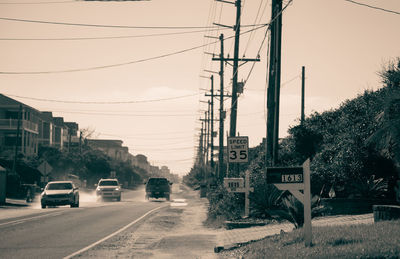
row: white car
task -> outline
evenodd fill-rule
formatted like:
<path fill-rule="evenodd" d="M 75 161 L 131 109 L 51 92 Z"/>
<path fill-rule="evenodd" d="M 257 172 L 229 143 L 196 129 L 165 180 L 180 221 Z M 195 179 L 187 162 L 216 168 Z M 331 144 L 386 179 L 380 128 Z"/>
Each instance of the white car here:
<path fill-rule="evenodd" d="M 43 209 L 47 206 L 68 205 L 72 207 L 79 207 L 79 194 L 78 187 L 76 187 L 72 181 L 53 181 L 48 183 L 41 194 L 41 206 Z"/>
<path fill-rule="evenodd" d="M 98 199 L 116 199 L 117 201 L 121 201 L 121 191 L 122 193 L 121 187 L 117 179 L 100 179 L 100 180 L 97 185 L 96 191 L 96 195 Z"/>

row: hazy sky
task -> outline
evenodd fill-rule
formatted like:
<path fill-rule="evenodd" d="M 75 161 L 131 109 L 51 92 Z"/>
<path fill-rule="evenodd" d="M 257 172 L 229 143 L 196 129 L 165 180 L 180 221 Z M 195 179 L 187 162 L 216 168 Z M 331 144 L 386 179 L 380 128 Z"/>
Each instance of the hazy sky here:
<path fill-rule="evenodd" d="M 235 9 L 234 5 L 207 0 L 155 0 L 139 2 L 74 1 L 62 0 L 0 0 L 0 92 L 42 111 L 53 111 L 53 116 L 62 116 L 67 121 L 76 121 L 80 127 L 95 130 L 95 138 L 121 139 L 133 155 L 144 154 L 154 166 L 168 165 L 174 173 L 186 174 L 192 166 L 201 125 L 199 119 L 207 108 L 204 89 L 210 89 L 209 73 L 203 70 L 219 71 L 219 63 L 211 61 L 212 56 L 203 52 L 219 53 L 219 43 L 203 36 L 218 36 L 223 32 L 226 38 L 235 35 L 232 29 L 205 29 L 215 23 L 234 25 Z M 316 111 L 320 112 L 337 107 L 345 100 L 356 96 L 367 89 L 378 89 L 381 85 L 377 74 L 388 61 L 400 56 L 400 0 L 357 0 L 362 3 L 390 10 L 398 13 L 374 9 L 341 0 L 294 0 L 283 13 L 281 114 L 280 137 L 285 136 L 289 126 L 297 124 L 300 113 L 301 66 L 306 66 L 306 114 Z M 245 64 L 240 67 L 238 80 L 247 80 L 243 96 L 239 98 L 237 131 L 243 136 L 249 136 L 250 146 L 258 145 L 265 136 L 265 101 L 267 44 L 262 45 L 266 27 L 241 35 L 240 55 L 255 59 L 260 48 L 261 62 Z M 265 24 L 270 20 L 271 0 L 243 0 L 242 25 Z M 231 90 L 232 69 L 228 64 L 225 68 L 225 85 L 227 90 Z M 233 40 L 225 40 L 225 53 L 233 57 Z M 229 116 L 230 100 L 226 100 L 227 119 L 224 130 L 229 129 Z M 219 77 L 215 74 L 215 88 L 219 90 Z M 253 28 L 249 26 L 241 28 L 242 33 Z M 215 118 L 218 114 L 216 104 Z M 37 98 L 45 100 L 26 99 Z"/>

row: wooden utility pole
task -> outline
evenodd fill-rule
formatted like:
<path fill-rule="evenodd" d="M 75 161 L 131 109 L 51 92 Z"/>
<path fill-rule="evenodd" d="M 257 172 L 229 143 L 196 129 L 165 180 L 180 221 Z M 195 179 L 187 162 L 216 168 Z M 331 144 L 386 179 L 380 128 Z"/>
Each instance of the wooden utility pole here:
<path fill-rule="evenodd" d="M 301 125 L 303 125 L 305 116 L 305 68 L 306 67 L 302 66 L 302 82 L 301 99 Z"/>
<path fill-rule="evenodd" d="M 239 47 L 241 16 L 241 0 L 237 0 L 235 6 L 236 4 L 236 23 L 234 27 L 235 33 L 234 57 L 233 64 L 232 90 L 231 106 L 230 121 L 230 136 L 233 137 L 236 135 L 237 107 L 238 105 L 237 97 L 238 98 L 237 88 L 238 74 L 238 70 L 239 64 L 238 66 L 239 58 Z"/>
<path fill-rule="evenodd" d="M 211 110 L 210 112 L 211 105 L 210 101 L 208 101 L 208 105 L 207 118 L 207 132 L 206 137 L 207 137 L 206 141 L 207 145 L 206 153 L 207 161 L 206 159 L 207 166 L 209 163 L 209 157 L 210 141 L 210 127 L 211 121 L 210 116 Z"/>
<path fill-rule="evenodd" d="M 212 74 L 210 78 L 211 80 L 211 87 L 210 94 L 207 94 L 206 92 L 205 96 L 211 97 L 211 100 L 209 102 L 210 108 L 209 112 L 210 118 L 210 133 L 209 131 L 210 137 L 209 135 L 210 141 L 209 145 L 210 147 L 210 165 L 213 170 L 214 166 L 214 121 L 214 97 L 216 97 L 216 95 L 214 95 L 214 77 Z M 214 73 L 216 73 L 212 71 L 208 71 Z"/>
<path fill-rule="evenodd" d="M 219 73 L 220 77 L 220 99 L 219 120 L 219 147 L 218 168 L 219 166 L 217 177 L 218 181 L 223 176 L 224 144 L 224 116 L 225 118 L 224 109 L 224 59 L 223 61 L 224 53 L 224 36 L 222 33 L 220 36 L 220 69 Z"/>
<path fill-rule="evenodd" d="M 266 152 L 267 164 L 272 166 L 276 164 L 278 157 L 279 126 L 279 108 L 280 90 L 281 68 L 281 57 L 282 15 L 282 0 L 272 0 L 271 31 L 270 58 L 269 77 L 267 96 L 267 137 L 266 135 L 267 143 Z"/>
<path fill-rule="evenodd" d="M 211 136 L 210 151 L 211 154 L 210 161 L 211 159 L 210 163 L 212 170 L 214 167 L 214 78 L 212 74 L 211 76 L 211 114 L 211 133 L 210 138 Z"/>
<path fill-rule="evenodd" d="M 204 123 L 202 120 L 201 125 L 202 125 L 201 130 L 199 142 L 199 165 L 203 165 L 204 161 L 204 156 L 203 137 L 204 137 L 203 132 L 204 127 Z"/>
<path fill-rule="evenodd" d="M 224 58 L 222 55 L 221 60 L 222 58 L 226 61 L 233 61 L 232 91 L 231 107 L 230 120 L 230 127 L 229 136 L 232 137 L 236 136 L 237 113 L 238 99 L 238 75 L 239 61 L 248 62 L 253 62 L 260 61 L 260 58 L 255 59 L 239 58 L 239 44 L 240 40 L 241 8 L 241 0 L 236 0 L 236 2 L 232 2 L 223 0 L 215 0 L 220 2 L 232 4 L 236 6 L 236 24 L 233 26 L 228 26 L 220 24 L 215 23 L 213 24 L 218 25 L 224 27 L 232 28 L 235 32 L 234 58 Z"/>

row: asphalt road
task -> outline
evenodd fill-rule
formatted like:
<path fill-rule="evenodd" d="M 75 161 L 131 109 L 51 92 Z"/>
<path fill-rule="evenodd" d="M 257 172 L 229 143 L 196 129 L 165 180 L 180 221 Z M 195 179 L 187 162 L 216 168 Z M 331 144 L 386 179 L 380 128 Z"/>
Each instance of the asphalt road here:
<path fill-rule="evenodd" d="M 81 195 L 81 206 L 78 208 L 71 208 L 68 206 L 63 206 L 41 210 L 34 205 L 28 209 L 16 209 L 11 215 L 9 210 L 7 218 L 0 218 L 0 258 L 63 258 L 72 254 L 114 233 L 124 227 L 134 222 L 150 211 L 159 207 L 167 206 L 167 202 L 149 202 L 144 200 L 144 190 L 137 191 L 124 191 L 121 202 L 106 202 L 96 203 L 94 198 L 89 194 Z"/>

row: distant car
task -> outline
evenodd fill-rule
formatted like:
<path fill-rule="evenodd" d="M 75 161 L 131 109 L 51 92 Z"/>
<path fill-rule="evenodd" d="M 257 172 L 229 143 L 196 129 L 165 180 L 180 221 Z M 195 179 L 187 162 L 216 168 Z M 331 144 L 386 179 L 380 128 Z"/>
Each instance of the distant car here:
<path fill-rule="evenodd" d="M 47 206 L 68 205 L 72 208 L 73 207 L 79 207 L 79 192 L 77 188 L 72 181 L 53 181 L 48 183 L 41 194 L 41 206 L 43 210 Z"/>
<path fill-rule="evenodd" d="M 121 191 L 122 193 L 121 187 L 117 179 L 100 179 L 97 185 L 96 191 L 96 195 L 98 199 L 117 199 L 117 201 L 121 201 Z"/>
<path fill-rule="evenodd" d="M 153 178 L 149 178 L 146 184 L 146 194 L 145 198 L 148 200 L 150 198 L 156 198 L 156 199 L 160 198 L 164 198 L 169 201 L 170 200 L 171 188 L 172 183 L 169 182 L 166 178 L 160 177 L 151 177 Z"/>

